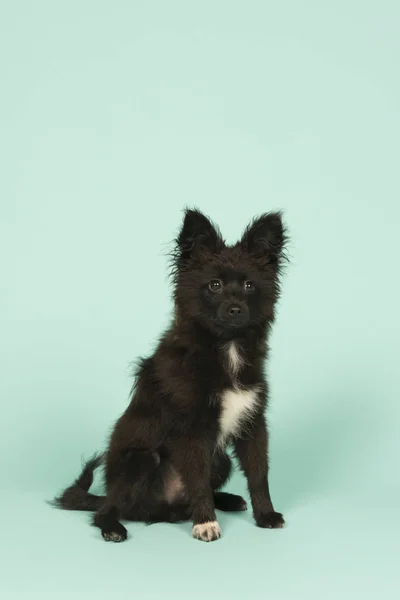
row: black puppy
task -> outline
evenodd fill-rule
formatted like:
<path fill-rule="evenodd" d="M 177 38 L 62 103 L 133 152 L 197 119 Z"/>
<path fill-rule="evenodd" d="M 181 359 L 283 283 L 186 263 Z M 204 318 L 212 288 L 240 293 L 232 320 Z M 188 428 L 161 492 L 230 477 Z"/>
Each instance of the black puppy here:
<path fill-rule="evenodd" d="M 230 511 L 246 510 L 246 503 L 241 497 L 218 491 L 226 482 L 231 472 L 231 461 L 225 449 L 231 444 L 247 480 L 255 519 L 258 527 L 277 528 L 285 525 L 282 515 L 274 511 L 268 484 L 268 439 L 264 412 L 267 404 L 267 388 L 263 368 L 267 353 L 267 342 L 279 293 L 279 280 L 286 237 L 280 213 L 265 214 L 249 224 L 238 244 L 227 246 L 217 228 L 198 210 L 187 210 L 173 253 L 173 269 L 175 312 L 173 321 L 152 356 L 141 361 L 137 373 L 130 404 L 116 424 L 104 457 L 94 456 L 86 465 L 79 478 L 54 501 L 57 506 L 65 509 L 95 511 L 94 524 L 100 528 L 105 540 L 124 541 L 128 533 L 118 519 L 151 522 L 193 520 L 193 537 L 206 541 L 217 540 L 221 534 L 214 509 Z M 94 470 L 105 461 L 106 497 L 89 494 Z"/>

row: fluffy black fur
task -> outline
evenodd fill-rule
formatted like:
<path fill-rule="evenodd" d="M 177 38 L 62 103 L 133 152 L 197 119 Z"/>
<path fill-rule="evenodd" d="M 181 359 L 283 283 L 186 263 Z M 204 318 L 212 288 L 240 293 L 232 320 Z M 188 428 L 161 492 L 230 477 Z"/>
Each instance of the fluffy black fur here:
<path fill-rule="evenodd" d="M 231 445 L 246 477 L 256 525 L 267 528 L 283 527 L 283 516 L 274 510 L 268 486 L 268 439 L 265 416 L 268 392 L 263 367 L 267 356 L 268 336 L 274 317 L 286 236 L 280 213 L 265 214 L 254 220 L 246 229 L 240 241 L 232 246 L 227 246 L 219 231 L 206 216 L 196 210 L 186 210 L 183 224 L 177 238 L 172 258 L 175 314 L 170 327 L 162 337 L 153 355 L 140 361 L 130 403 L 115 425 L 106 453 L 88 461 L 78 479 L 54 501 L 62 509 L 95 511 L 93 523 L 100 528 L 104 539 L 114 541 L 126 540 L 127 532 L 120 519 L 154 522 L 176 522 L 192 518 L 194 537 L 209 542 L 221 536 L 214 509 L 237 511 L 246 510 L 246 503 L 241 497 L 219 491 L 229 478 L 232 464 L 226 450 Z M 106 496 L 97 496 L 89 493 L 94 470 L 104 462 Z"/>

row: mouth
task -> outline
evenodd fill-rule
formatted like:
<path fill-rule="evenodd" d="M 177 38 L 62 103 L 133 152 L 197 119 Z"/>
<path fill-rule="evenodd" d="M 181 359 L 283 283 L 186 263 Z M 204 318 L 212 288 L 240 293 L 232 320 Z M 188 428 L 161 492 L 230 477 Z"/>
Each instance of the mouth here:
<path fill-rule="evenodd" d="M 247 319 L 219 319 L 218 322 L 219 326 L 226 330 L 235 330 L 243 328 L 248 324 L 249 320 Z"/>

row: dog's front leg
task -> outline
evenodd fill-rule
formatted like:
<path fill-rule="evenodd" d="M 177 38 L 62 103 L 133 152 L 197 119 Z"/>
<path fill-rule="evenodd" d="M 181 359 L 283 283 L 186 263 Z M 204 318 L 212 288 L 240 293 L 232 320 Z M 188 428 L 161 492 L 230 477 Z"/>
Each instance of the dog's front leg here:
<path fill-rule="evenodd" d="M 181 476 L 191 507 L 193 523 L 192 533 L 194 538 L 208 542 L 216 540 L 220 537 L 221 533 L 219 525 L 216 519 L 211 481 L 212 447 L 208 441 L 199 438 L 191 439 L 181 440 L 171 453 L 171 460 Z"/>
<path fill-rule="evenodd" d="M 260 415 L 250 430 L 240 438 L 234 439 L 235 452 L 248 483 L 248 487 L 252 503 L 254 516 L 256 523 L 259 527 L 270 528 L 279 528 L 283 527 L 285 522 L 281 513 L 275 512 L 270 495 L 268 479 L 268 442 L 266 426 L 264 416 Z"/>

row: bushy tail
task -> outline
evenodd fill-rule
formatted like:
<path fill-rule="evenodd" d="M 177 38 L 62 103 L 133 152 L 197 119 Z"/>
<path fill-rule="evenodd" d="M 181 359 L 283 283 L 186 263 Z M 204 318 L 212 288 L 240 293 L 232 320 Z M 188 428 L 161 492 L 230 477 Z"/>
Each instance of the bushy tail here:
<path fill-rule="evenodd" d="M 56 507 L 67 510 L 92 511 L 96 511 L 100 508 L 105 496 L 99 496 L 89 493 L 89 489 L 93 482 L 93 478 L 95 469 L 100 466 L 103 461 L 103 455 L 94 454 L 85 464 L 80 475 L 71 486 L 64 490 L 59 496 L 55 498 L 51 504 Z"/>

